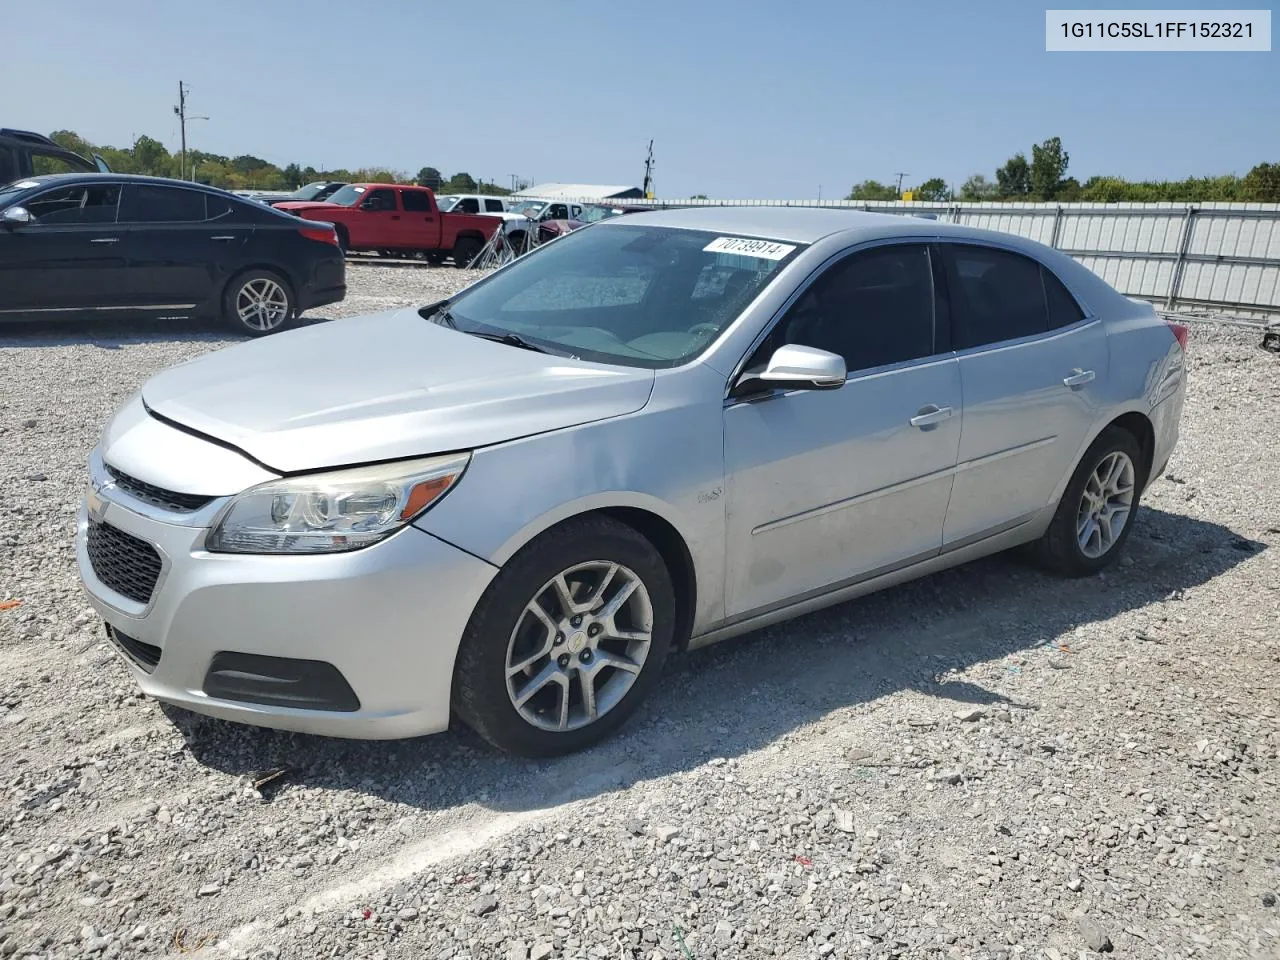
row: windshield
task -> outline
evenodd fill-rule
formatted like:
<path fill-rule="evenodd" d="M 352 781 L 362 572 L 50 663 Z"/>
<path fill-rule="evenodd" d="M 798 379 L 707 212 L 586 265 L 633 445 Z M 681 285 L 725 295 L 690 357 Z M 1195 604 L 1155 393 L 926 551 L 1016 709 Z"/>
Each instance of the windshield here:
<path fill-rule="evenodd" d="M 445 195 L 436 197 L 438 209 L 442 212 L 449 212 L 459 201 L 461 197 Z"/>
<path fill-rule="evenodd" d="M 555 353 L 568 353 L 583 359 L 649 368 L 673 367 L 688 361 L 708 347 L 783 266 L 795 256 L 799 245 L 767 240 L 718 236 L 714 233 L 637 225 L 611 225 L 584 229 L 556 240 L 461 294 L 447 304 L 448 324 L 470 334 L 511 335 Z"/>
<path fill-rule="evenodd" d="M 305 185 L 299 188 L 288 196 L 290 200 L 309 201 L 318 196 L 324 189 L 328 185 L 324 182 L 318 182 Z"/>
<path fill-rule="evenodd" d="M 328 202 L 348 207 L 354 206 L 359 200 L 362 194 L 366 191 L 366 187 L 355 185 L 347 185 L 338 190 L 328 198 Z"/>
<path fill-rule="evenodd" d="M 18 195 L 26 192 L 34 187 L 39 186 L 40 182 L 24 179 L 0 187 L 0 207 L 6 206 L 14 200 Z"/>
<path fill-rule="evenodd" d="M 524 201 L 514 205 L 510 209 L 511 212 L 535 219 L 546 205 L 545 201 Z"/>

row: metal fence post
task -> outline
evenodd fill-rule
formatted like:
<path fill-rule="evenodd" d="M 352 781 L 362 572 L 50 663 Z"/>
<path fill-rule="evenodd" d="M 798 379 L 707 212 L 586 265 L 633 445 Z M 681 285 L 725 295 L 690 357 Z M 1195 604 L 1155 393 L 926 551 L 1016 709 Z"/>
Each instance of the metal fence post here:
<path fill-rule="evenodd" d="M 1056 211 L 1051 234 L 1050 246 L 1058 249 L 1061 224 L 1063 216 L 1063 207 L 1058 204 Z"/>
<path fill-rule="evenodd" d="M 1183 221 L 1177 256 L 1165 305 L 1165 310 L 1173 310 L 1177 302 L 1189 247 L 1197 209 L 1189 204 L 1186 210 Z"/>

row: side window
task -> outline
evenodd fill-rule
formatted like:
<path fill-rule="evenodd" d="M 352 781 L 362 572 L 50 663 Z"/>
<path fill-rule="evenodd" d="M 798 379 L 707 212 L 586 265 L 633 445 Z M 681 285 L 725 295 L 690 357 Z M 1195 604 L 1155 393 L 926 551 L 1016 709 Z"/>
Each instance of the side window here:
<path fill-rule="evenodd" d="M 544 215 L 543 219 L 568 219 L 568 209 L 566 205 L 562 203 L 555 203 L 550 205 Z"/>
<path fill-rule="evenodd" d="M 362 202 L 361 206 L 374 211 L 388 211 L 393 212 L 397 210 L 394 190 L 378 189 L 370 192 Z"/>
<path fill-rule="evenodd" d="M 850 372 L 926 357 L 935 353 L 935 297 L 929 245 L 922 243 L 883 246 L 853 254 L 831 266 L 805 292 L 753 356 L 749 366 L 762 366 L 777 348 L 785 344 L 800 344 L 842 355 Z"/>
<path fill-rule="evenodd" d="M 226 197 L 210 194 L 206 196 L 206 219 L 210 221 L 218 220 L 227 221 L 239 219 L 236 202 Z"/>
<path fill-rule="evenodd" d="M 65 224 L 115 223 L 120 193 L 120 185 L 102 184 L 87 185 L 81 184 L 47 192 L 27 202 L 26 206 L 39 225 Z"/>
<path fill-rule="evenodd" d="M 1075 324 L 1084 318 L 1084 313 L 1078 303 L 1062 283 L 1050 270 L 1042 267 L 1042 274 L 1049 315 L 1048 320 L 1049 329 L 1057 329 Z"/>
<path fill-rule="evenodd" d="M 1046 332 L 1049 326 L 1042 269 L 1038 262 L 1022 255 L 997 249 L 960 244 L 944 244 L 951 262 L 949 287 L 954 310 L 953 329 L 956 350 L 1011 340 Z"/>
<path fill-rule="evenodd" d="M 403 209 L 407 212 L 430 212 L 431 208 L 428 194 L 422 191 L 405 190 L 400 192 Z"/>
<path fill-rule="evenodd" d="M 471 197 L 466 197 L 458 201 L 452 212 L 460 213 L 475 214 L 479 213 L 479 202 L 477 198 Z"/>
<path fill-rule="evenodd" d="M 497 199 L 485 199 L 485 212 L 504 212 L 503 202 Z"/>
<path fill-rule="evenodd" d="M 37 176 L 49 174 L 82 173 L 92 169 L 92 168 L 61 155 L 33 152 L 31 155 L 32 173 Z"/>
<path fill-rule="evenodd" d="M 0 145 L 0 186 L 4 185 L 17 179 L 19 174 L 12 150 Z"/>
<path fill-rule="evenodd" d="M 121 222 L 150 223 L 203 222 L 206 218 L 205 193 L 195 190 L 146 184 L 129 184 L 124 191 L 120 216 Z"/>

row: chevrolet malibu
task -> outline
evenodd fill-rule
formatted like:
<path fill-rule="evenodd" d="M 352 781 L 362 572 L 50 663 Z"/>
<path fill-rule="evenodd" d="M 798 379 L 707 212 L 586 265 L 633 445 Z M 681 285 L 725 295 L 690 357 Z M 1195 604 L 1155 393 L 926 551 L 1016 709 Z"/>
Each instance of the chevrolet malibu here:
<path fill-rule="evenodd" d="M 618 728 L 656 684 L 670 652 L 706 644 L 1020 544 L 1063 576 L 1091 575 L 1114 561 L 1132 530 L 1143 490 L 1164 469 L 1179 436 L 1187 331 L 1122 295 L 1064 254 L 1012 236 L 909 218 L 830 210 L 737 208 L 645 213 L 604 221 L 545 245 L 443 302 L 293 331 L 209 354 L 156 375 L 113 417 L 93 454 L 76 544 L 81 579 L 112 640 L 145 693 L 193 711 L 251 724 L 354 738 L 399 738 L 445 730 L 454 713 L 497 747 L 525 756 L 580 750 Z"/>

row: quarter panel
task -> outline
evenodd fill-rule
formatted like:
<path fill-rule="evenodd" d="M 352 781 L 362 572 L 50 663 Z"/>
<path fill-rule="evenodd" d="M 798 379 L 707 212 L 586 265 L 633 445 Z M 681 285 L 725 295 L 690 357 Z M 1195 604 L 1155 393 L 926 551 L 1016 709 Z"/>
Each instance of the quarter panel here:
<path fill-rule="evenodd" d="M 684 539 L 694 563 L 697 592 L 694 633 L 723 618 L 724 546 L 724 513 L 721 403 L 725 384 L 722 374 L 698 364 L 681 369 L 659 372 L 649 404 L 634 414 L 496 445 L 476 451 L 464 477 L 444 499 L 415 522 L 421 528 L 498 566 L 540 533 L 563 520 L 596 509 L 624 506 L 649 510 L 671 524 Z"/>

